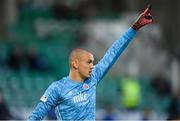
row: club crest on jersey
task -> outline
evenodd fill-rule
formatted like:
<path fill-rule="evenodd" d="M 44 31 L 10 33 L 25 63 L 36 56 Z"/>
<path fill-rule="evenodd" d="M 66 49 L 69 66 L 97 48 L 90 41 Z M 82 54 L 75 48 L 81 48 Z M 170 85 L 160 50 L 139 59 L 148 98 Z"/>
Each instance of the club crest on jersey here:
<path fill-rule="evenodd" d="M 87 90 L 88 88 L 89 90 L 89 85 L 85 83 L 84 85 L 83 83 L 83 88 Z"/>

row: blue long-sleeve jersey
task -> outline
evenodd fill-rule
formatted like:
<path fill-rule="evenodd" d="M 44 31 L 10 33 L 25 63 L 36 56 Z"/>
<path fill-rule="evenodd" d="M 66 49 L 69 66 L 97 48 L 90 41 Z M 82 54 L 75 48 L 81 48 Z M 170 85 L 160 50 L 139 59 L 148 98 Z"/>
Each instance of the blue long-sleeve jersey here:
<path fill-rule="evenodd" d="M 66 77 L 58 81 L 52 83 L 45 92 L 43 96 L 41 97 L 40 101 L 28 119 L 31 120 L 42 120 L 49 111 L 53 108 L 55 108 L 57 117 L 61 120 L 95 120 L 96 98 L 96 87 L 102 78 L 107 72 L 118 58 L 131 40 L 132 40 L 136 33 L 135 29 L 129 28 L 128 31 L 123 34 L 119 39 L 114 42 L 112 46 L 108 49 L 103 58 L 95 65 L 93 70 L 92 71 L 90 78 L 83 81 L 82 83 L 76 82 L 72 80 L 68 77 Z"/>

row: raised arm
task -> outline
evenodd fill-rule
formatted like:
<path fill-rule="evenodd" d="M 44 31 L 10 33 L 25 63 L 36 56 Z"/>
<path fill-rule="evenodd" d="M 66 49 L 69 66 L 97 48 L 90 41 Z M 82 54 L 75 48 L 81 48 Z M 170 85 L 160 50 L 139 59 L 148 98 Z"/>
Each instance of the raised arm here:
<path fill-rule="evenodd" d="M 150 12 L 151 7 L 149 5 L 139 16 L 137 20 L 133 25 L 133 26 L 129 28 L 127 32 L 124 33 L 119 39 L 115 41 L 112 45 L 107 51 L 104 56 L 99 62 L 99 63 L 95 65 L 94 70 L 93 68 L 92 76 L 91 76 L 96 83 L 98 83 L 107 72 L 112 66 L 118 58 L 128 45 L 131 40 L 133 39 L 136 34 L 137 31 L 142 27 L 153 22 L 153 19 Z"/>

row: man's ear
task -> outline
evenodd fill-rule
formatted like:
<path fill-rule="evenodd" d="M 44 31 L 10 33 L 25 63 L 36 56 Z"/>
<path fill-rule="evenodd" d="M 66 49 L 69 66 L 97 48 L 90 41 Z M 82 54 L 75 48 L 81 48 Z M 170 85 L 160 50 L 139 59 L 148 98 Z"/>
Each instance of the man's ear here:
<path fill-rule="evenodd" d="M 79 65 L 79 62 L 76 58 L 72 63 L 72 65 L 74 69 L 78 69 Z"/>

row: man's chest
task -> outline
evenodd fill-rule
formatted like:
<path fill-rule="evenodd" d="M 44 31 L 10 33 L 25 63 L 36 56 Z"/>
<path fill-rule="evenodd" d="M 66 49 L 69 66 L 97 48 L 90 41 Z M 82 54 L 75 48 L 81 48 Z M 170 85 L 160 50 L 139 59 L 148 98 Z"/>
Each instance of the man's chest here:
<path fill-rule="evenodd" d="M 65 88 L 64 92 L 61 98 L 60 104 L 66 106 L 70 106 L 77 107 L 85 105 L 90 102 L 95 101 L 96 91 L 96 90 L 95 86 L 90 84 L 85 83 L 81 85 L 76 85 L 71 87 Z"/>

